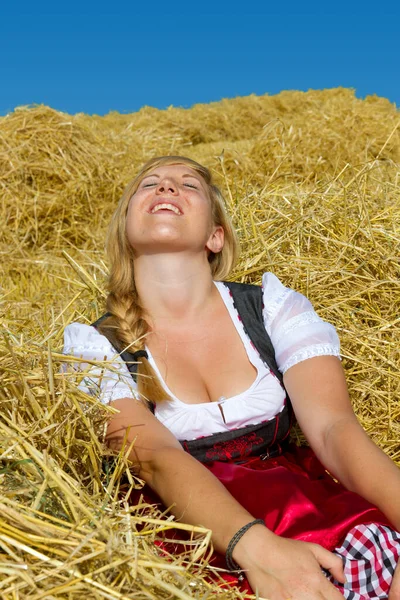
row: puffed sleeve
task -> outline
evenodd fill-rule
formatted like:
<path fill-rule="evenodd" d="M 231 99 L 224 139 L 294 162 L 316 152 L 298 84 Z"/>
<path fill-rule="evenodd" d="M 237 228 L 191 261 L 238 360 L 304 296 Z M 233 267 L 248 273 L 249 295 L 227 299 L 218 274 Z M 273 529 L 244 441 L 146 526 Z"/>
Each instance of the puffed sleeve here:
<path fill-rule="evenodd" d="M 292 366 L 309 358 L 324 355 L 332 355 L 340 357 L 340 342 L 334 327 L 320 318 L 314 310 L 312 304 L 304 295 L 284 286 L 276 276 L 271 273 L 265 273 L 262 280 L 264 308 L 263 313 L 265 326 L 274 347 L 279 370 L 284 373 Z"/>
<path fill-rule="evenodd" d="M 78 387 L 83 391 L 98 398 L 102 403 L 106 404 L 119 398 L 130 397 L 138 399 L 137 385 L 132 378 L 126 365 L 106 337 L 101 334 L 93 327 L 85 324 L 74 322 L 67 326 L 64 331 L 64 340 L 63 353 L 82 360 L 77 363 L 72 363 L 73 367 L 87 373 Z M 100 363 L 92 366 L 92 361 Z"/>

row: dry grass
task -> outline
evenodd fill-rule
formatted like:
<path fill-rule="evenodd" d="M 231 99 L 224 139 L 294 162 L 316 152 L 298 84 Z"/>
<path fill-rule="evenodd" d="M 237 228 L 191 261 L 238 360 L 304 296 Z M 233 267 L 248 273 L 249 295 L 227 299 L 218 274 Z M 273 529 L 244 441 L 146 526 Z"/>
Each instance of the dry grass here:
<path fill-rule="evenodd" d="M 133 115 L 110 114 L 104 117 L 63 114 L 44 106 L 21 108 L 0 120 L 1 260 L 0 396 L 2 404 L 0 427 L 0 596 L 6 600 L 106 598 L 238 598 L 238 592 L 210 584 L 206 576 L 210 548 L 208 531 L 194 528 L 191 538 L 174 557 L 164 557 L 161 544 L 172 527 L 171 520 L 154 506 L 126 503 L 130 490 L 141 485 L 128 471 L 122 454 L 113 476 L 100 469 L 105 450 L 100 442 L 108 410 L 77 391 L 75 379 L 59 375 L 63 327 L 74 319 L 89 323 L 103 312 L 105 266 L 103 250 L 105 228 L 124 185 L 147 158 L 166 153 L 185 154 L 211 167 L 223 189 L 242 240 L 243 254 L 233 279 L 258 283 L 264 270 L 273 270 L 285 283 L 308 295 L 322 316 L 338 328 L 353 404 L 362 424 L 379 445 L 400 465 L 400 169 L 400 117 L 394 106 L 382 98 L 356 99 L 351 90 L 337 89 L 318 92 L 286 92 L 274 97 L 247 97 L 184 109 L 155 110 L 147 107 Z M 122 494 L 120 484 L 123 472 L 128 477 Z"/>

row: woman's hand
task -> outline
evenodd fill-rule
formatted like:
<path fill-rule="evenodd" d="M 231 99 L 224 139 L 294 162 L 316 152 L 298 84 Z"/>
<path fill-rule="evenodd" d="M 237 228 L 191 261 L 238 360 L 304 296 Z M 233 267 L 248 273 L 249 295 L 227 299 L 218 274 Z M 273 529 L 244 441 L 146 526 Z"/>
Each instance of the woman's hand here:
<path fill-rule="evenodd" d="M 252 527 L 238 543 L 233 554 L 233 558 L 246 572 L 247 578 L 254 593 L 258 592 L 259 596 L 271 600 L 343 600 L 343 596 L 324 575 L 321 569 L 327 569 L 340 582 L 345 583 L 342 562 L 340 558 L 319 545 L 283 538 L 271 533 L 261 525 Z"/>

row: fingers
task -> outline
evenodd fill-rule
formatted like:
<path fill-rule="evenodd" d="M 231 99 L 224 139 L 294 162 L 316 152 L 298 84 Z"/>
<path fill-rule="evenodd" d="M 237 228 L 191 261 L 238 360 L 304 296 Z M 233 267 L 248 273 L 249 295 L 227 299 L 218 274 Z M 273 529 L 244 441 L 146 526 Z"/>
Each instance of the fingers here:
<path fill-rule="evenodd" d="M 341 583 L 346 583 L 346 581 L 342 559 L 338 556 L 327 550 L 321 546 L 312 544 L 312 550 L 316 559 L 322 567 L 330 571 L 330 572 L 335 579 Z"/>
<path fill-rule="evenodd" d="M 400 563 L 399 563 L 396 568 L 394 574 L 391 585 L 389 593 L 388 600 L 400 600 Z"/>

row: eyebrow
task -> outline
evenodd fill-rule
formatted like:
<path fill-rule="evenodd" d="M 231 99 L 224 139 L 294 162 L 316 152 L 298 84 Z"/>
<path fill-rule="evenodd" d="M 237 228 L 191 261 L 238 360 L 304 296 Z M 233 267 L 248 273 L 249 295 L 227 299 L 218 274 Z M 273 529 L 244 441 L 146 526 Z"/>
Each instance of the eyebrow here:
<path fill-rule="evenodd" d="M 189 177 L 198 180 L 201 184 L 202 182 L 199 177 L 189 174 L 184 174 L 183 173 L 182 178 L 186 178 Z M 157 174 L 151 174 L 142 178 L 142 181 L 147 178 L 151 177 L 155 177 L 159 178 L 161 177 Z"/>

